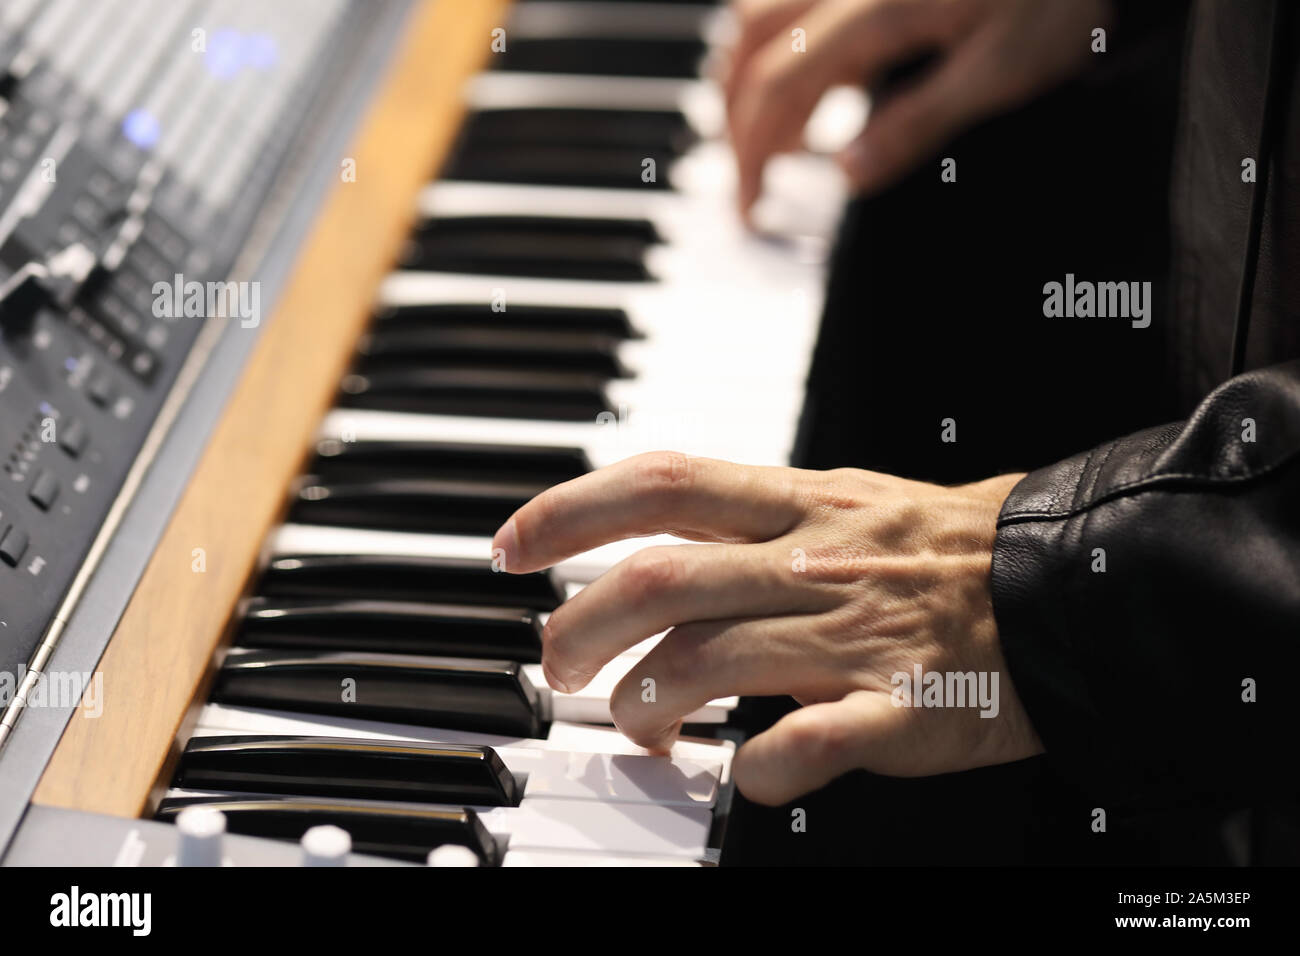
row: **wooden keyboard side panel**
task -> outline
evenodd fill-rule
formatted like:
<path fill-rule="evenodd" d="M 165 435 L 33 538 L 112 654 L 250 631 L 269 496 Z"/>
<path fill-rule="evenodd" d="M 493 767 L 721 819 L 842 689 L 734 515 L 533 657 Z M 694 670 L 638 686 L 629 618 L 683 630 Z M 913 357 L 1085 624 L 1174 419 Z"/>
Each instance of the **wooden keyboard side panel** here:
<path fill-rule="evenodd" d="M 129 817 L 147 814 L 173 763 L 178 738 L 185 732 L 211 676 L 211 664 L 233 610 L 253 575 L 262 540 L 282 514 L 286 487 L 299 470 L 367 318 L 380 281 L 391 268 L 414 218 L 416 196 L 447 152 L 460 125 L 463 81 L 485 65 L 494 28 L 502 25 L 508 0 L 422 0 L 413 10 L 396 53 L 347 155 L 356 160 L 356 182 L 338 182 L 327 196 L 282 297 L 100 662 L 104 682 L 102 715 L 92 720 L 79 708 L 66 729 L 32 799 L 40 804 Z M 206 571 L 192 571 L 194 548 L 205 550 Z"/>

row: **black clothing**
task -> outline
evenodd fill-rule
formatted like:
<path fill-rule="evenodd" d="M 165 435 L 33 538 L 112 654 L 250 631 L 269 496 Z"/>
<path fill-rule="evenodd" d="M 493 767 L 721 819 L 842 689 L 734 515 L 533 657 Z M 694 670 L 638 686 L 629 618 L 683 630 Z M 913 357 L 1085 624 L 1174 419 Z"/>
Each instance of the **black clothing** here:
<path fill-rule="evenodd" d="M 801 429 L 799 465 L 821 468 L 851 465 L 949 484 L 1036 468 L 1011 494 L 1000 517 L 993 572 L 994 608 L 1013 680 L 1048 753 L 1017 764 L 918 780 L 893 780 L 857 772 L 791 805 L 807 809 L 808 833 L 789 836 L 790 808 L 738 807 L 734 823 L 743 848 L 729 862 L 1002 863 L 1291 863 L 1300 858 L 1293 715 L 1284 712 L 1300 639 L 1300 361 L 1300 289 L 1300 166 L 1287 161 L 1300 145 L 1293 17 L 1274 63 L 1274 0 L 1197 4 L 1184 31 L 1178 4 L 1130 3 L 1111 39 L 1111 50 L 1075 83 L 961 136 L 887 193 L 849 204 L 838 244 Z M 1047 318 L 1043 287 L 1069 275 L 1092 282 L 1152 282 L 1155 311 L 1147 329 L 1118 318 Z M 1243 158 L 1269 164 L 1244 374 L 1204 397 L 1228 377 L 1254 184 L 1242 183 Z M 1258 155 L 1264 100 L 1271 86 L 1279 118 L 1267 157 Z M 773 702 L 745 701 L 756 730 L 771 720 Z M 957 158 L 957 183 L 940 182 L 938 157 Z M 1109 812 L 1104 838 L 1088 826 L 1099 805 Z M 957 442 L 940 440 L 945 418 L 955 419 Z M 1257 681 L 1258 703 L 1241 699 L 1247 678 Z M 1097 548 L 1105 550 L 1105 572 L 1095 571 Z M 812 839 L 820 815 L 824 843 Z"/>

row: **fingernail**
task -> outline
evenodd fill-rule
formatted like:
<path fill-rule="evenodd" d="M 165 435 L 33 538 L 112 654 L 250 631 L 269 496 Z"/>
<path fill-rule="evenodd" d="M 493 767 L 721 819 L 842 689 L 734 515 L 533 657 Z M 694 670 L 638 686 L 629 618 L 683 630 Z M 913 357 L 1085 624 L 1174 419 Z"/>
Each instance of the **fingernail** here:
<path fill-rule="evenodd" d="M 549 685 L 555 690 L 565 693 L 569 693 L 569 688 L 567 684 L 557 678 L 551 669 L 549 661 L 544 657 L 542 664 L 542 669 Z"/>
<path fill-rule="evenodd" d="M 515 520 L 512 518 L 496 532 L 492 544 L 492 566 L 494 571 L 512 571 L 519 566 L 519 544 Z"/>

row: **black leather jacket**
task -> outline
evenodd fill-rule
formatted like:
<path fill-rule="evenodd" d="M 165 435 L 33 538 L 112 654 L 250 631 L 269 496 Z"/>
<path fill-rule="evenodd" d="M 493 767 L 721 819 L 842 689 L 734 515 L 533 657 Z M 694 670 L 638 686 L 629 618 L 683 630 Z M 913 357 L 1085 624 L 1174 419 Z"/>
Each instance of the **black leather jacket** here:
<path fill-rule="evenodd" d="M 1300 676 L 1300 163 L 1300 96 L 1296 96 L 1300 17 L 1290 0 L 1207 0 L 1192 7 L 1173 166 L 1170 334 L 1165 373 L 1168 393 L 1191 411 L 1187 420 L 1139 432 L 1030 473 L 1012 492 L 1001 513 L 993 563 L 994 608 L 1011 675 L 1054 765 L 1101 805 L 1238 804 L 1300 794 L 1296 681 Z M 1233 348 L 1244 340 L 1245 373 L 1232 376 Z M 1257 159 L 1257 183 L 1241 181 L 1245 158 Z M 1239 309 L 1243 273 L 1254 278 L 1253 290 Z"/>

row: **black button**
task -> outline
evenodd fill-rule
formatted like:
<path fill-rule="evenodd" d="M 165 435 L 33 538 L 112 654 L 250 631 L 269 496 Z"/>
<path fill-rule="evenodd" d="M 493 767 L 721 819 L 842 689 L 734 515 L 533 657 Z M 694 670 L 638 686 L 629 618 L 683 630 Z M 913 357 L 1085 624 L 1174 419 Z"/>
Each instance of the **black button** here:
<path fill-rule="evenodd" d="M 56 477 L 47 470 L 39 474 L 33 482 L 28 494 L 30 499 L 43 510 L 49 510 L 59 492 L 59 483 Z"/>
<path fill-rule="evenodd" d="M 88 432 L 83 422 L 77 419 L 69 420 L 58 433 L 58 446 L 73 459 L 79 457 L 85 447 L 88 437 Z"/>
<path fill-rule="evenodd" d="M 27 548 L 29 541 L 28 535 L 16 528 L 10 528 L 0 539 L 0 560 L 11 566 L 16 566 L 21 559 Z"/>
<path fill-rule="evenodd" d="M 107 374 L 102 373 L 92 379 L 88 386 L 88 394 L 92 401 L 100 407 L 106 407 L 111 401 L 113 397 L 112 381 Z"/>

